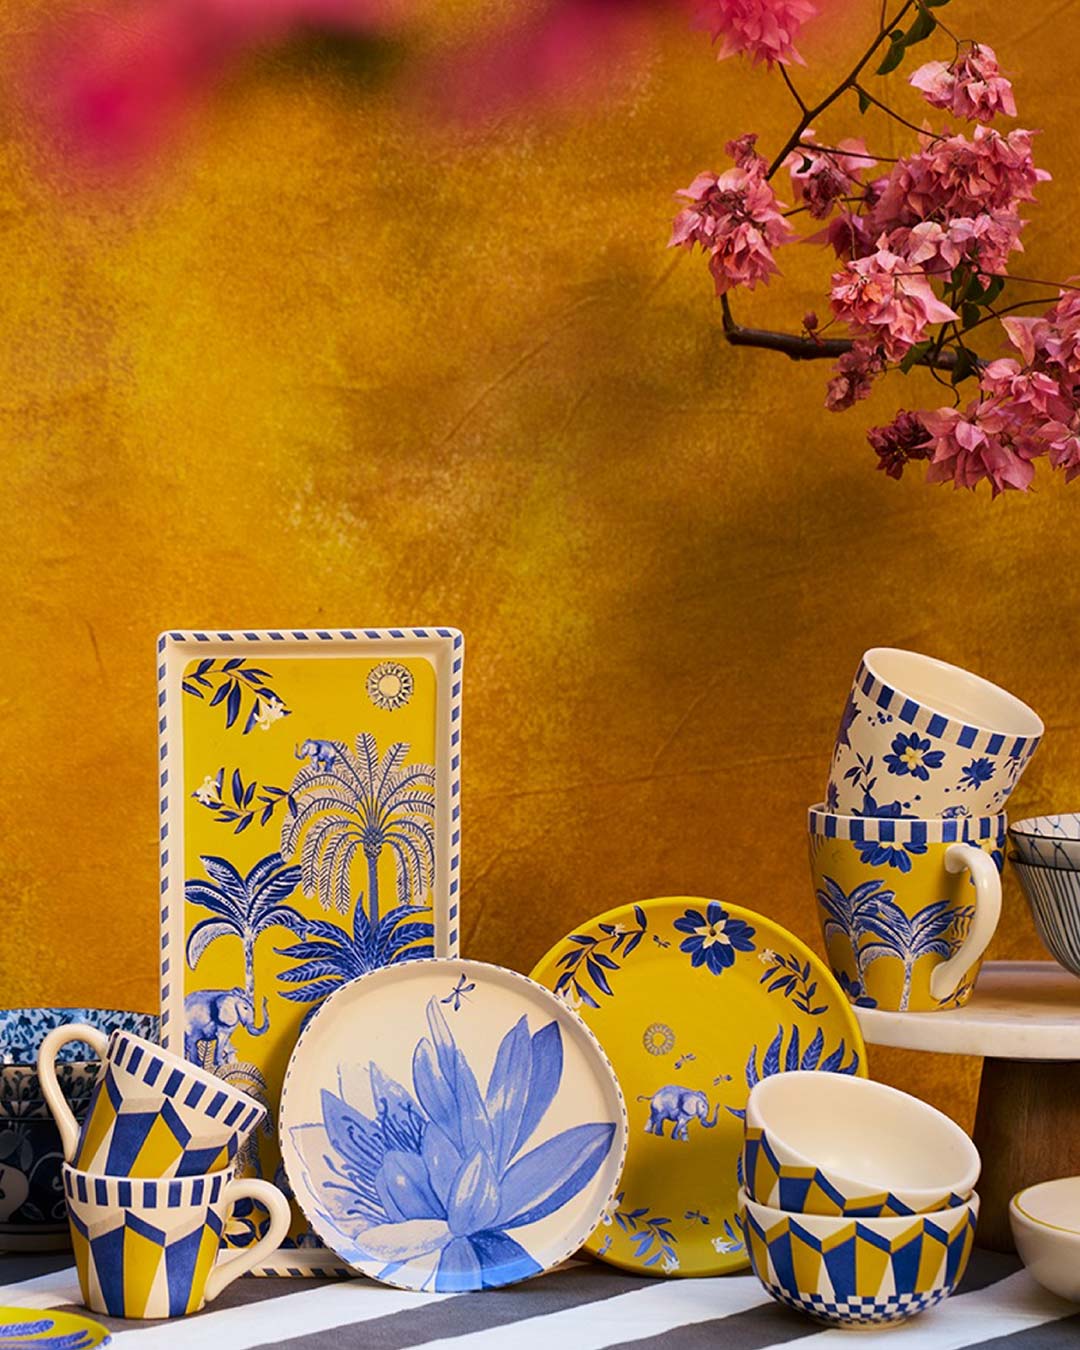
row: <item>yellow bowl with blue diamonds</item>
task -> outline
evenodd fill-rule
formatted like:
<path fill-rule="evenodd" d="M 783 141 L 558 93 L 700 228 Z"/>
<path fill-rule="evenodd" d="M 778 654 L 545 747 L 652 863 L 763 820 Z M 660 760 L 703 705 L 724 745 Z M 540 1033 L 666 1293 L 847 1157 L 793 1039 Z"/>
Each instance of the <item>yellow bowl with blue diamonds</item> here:
<path fill-rule="evenodd" d="M 752 1269 L 767 1292 L 779 1303 L 833 1326 L 849 1328 L 868 1327 L 904 1321 L 939 1304 L 955 1290 L 964 1275 L 972 1248 L 979 1204 L 975 1194 L 963 1205 L 931 1213 L 897 1218 L 866 1218 L 797 1214 L 758 1204 L 741 1191 L 739 1196 L 741 1219 Z"/>

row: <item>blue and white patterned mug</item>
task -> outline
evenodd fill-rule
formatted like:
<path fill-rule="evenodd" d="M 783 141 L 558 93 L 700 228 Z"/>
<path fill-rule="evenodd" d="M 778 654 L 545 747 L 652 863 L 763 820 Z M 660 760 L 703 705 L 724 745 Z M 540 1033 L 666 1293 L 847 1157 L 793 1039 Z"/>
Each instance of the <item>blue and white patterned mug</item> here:
<path fill-rule="evenodd" d="M 826 795 L 827 810 L 851 815 L 936 817 L 994 815 L 1000 813 L 1037 747 L 1045 726 L 1033 710 L 1005 690 L 963 669 L 918 653 L 889 648 L 874 648 L 864 654 L 848 697 L 836 737 Z"/>
<path fill-rule="evenodd" d="M 265 1116 L 265 1108 L 251 1097 L 217 1077 L 139 1037 L 118 1031 L 107 1038 L 94 1028 L 77 1024 L 52 1031 L 42 1044 L 38 1062 L 38 1078 L 62 1139 L 65 1159 L 81 1169 L 115 1176 L 166 1178 L 215 1172 L 233 1164 L 240 1145 Z M 103 1067 L 83 1122 L 77 1122 L 57 1082 L 55 1056 L 62 1045 L 73 1038 L 88 1042 L 100 1056 Z"/>

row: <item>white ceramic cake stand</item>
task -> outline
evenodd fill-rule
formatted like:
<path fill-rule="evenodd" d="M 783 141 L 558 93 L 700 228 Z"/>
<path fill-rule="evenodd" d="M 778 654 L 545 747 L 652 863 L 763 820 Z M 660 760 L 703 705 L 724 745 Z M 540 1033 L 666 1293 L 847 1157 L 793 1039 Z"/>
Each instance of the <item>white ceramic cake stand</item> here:
<path fill-rule="evenodd" d="M 1000 1251 L 1014 1251 L 1008 1219 L 1009 1199 L 1021 1187 L 1056 1177 L 1080 1174 L 1080 980 L 1054 962 L 995 962 L 984 965 L 971 1001 L 963 1008 L 933 1013 L 903 1013 L 861 1008 L 855 1009 L 867 1044 L 984 1057 L 973 1137 L 984 1163 L 978 1190 L 982 1202 L 977 1234 L 978 1245 Z"/>

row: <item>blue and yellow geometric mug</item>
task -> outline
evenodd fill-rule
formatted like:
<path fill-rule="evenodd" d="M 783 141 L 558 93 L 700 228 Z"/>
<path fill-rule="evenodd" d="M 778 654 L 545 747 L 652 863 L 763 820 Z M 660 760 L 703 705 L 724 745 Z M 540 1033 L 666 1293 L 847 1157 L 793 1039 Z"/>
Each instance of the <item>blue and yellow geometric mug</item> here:
<path fill-rule="evenodd" d="M 984 953 L 997 928 L 1001 907 L 1001 881 L 1007 823 L 1006 816 L 924 818 L 846 816 L 830 812 L 820 805 L 810 810 L 808 820 L 811 870 L 824 941 L 831 967 L 850 1001 L 857 1006 L 919 1012 L 962 1006 L 971 996 Z"/>
<path fill-rule="evenodd" d="M 101 1176 L 63 1165 L 63 1179 L 78 1276 L 84 1302 L 91 1310 L 121 1318 L 166 1318 L 196 1312 L 242 1274 L 269 1257 L 287 1235 L 291 1210 L 283 1194 L 266 1180 L 236 1177 L 231 1170 L 164 1181 Z M 256 1201 L 270 1213 L 268 1232 L 252 1246 L 227 1255 L 222 1253 L 222 1237 L 232 1207 L 244 1198 Z"/>
<path fill-rule="evenodd" d="M 42 1090 L 59 1130 L 66 1160 L 79 1169 L 112 1176 L 162 1178 L 194 1176 L 229 1168 L 241 1144 L 265 1116 L 265 1108 L 244 1093 L 211 1074 L 137 1036 L 118 1030 L 108 1037 L 86 1024 L 74 1024 L 51 1031 L 42 1044 L 37 1065 Z M 72 1038 L 88 1042 L 101 1057 L 102 1068 L 83 1122 L 77 1122 L 58 1084 L 54 1060 L 59 1047 Z"/>

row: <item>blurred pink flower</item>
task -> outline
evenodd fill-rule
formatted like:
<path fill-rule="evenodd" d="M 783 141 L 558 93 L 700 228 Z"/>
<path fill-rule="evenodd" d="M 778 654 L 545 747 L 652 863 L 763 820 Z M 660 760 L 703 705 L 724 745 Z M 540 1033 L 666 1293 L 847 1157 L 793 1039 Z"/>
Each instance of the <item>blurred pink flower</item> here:
<path fill-rule="evenodd" d="M 927 102 L 935 107 L 949 110 L 955 116 L 984 123 L 990 122 L 999 112 L 1011 117 L 1016 116 L 1016 106 L 1010 81 L 1000 74 L 994 50 L 985 45 L 972 42 L 952 63 L 933 61 L 920 67 L 910 77 L 910 84 L 922 92 Z"/>
<path fill-rule="evenodd" d="M 327 28 L 344 33 L 368 34 L 390 29 L 401 20 L 411 0 L 134 0 L 100 9 L 78 9 L 55 20 L 39 37 L 39 56 L 30 78 L 29 100 L 67 151 L 104 163 L 131 161 L 150 151 L 237 60 L 251 50 L 283 40 L 296 31 Z"/>
<path fill-rule="evenodd" d="M 867 433 L 867 438 L 878 457 L 878 468 L 894 479 L 900 479 L 906 464 L 913 460 L 925 460 L 930 456 L 932 449 L 932 438 L 920 414 L 900 410 L 891 424 L 870 428 Z"/>
<path fill-rule="evenodd" d="M 898 360 L 925 335 L 928 326 L 958 318 L 957 314 L 935 295 L 925 275 L 906 259 L 880 247 L 873 255 L 849 262 L 842 271 L 833 275 L 830 296 L 834 314 L 854 330 L 873 336 L 881 345 L 888 359 Z"/>
<path fill-rule="evenodd" d="M 714 40 L 721 43 L 717 58 L 721 60 L 736 54 L 746 54 L 756 64 L 763 61 L 770 67 L 775 63 L 805 63 L 793 45 L 803 25 L 818 12 L 816 5 L 807 0 L 696 0 L 698 24 L 709 32 Z"/>
<path fill-rule="evenodd" d="M 973 489 L 980 481 L 989 480 L 993 497 L 1006 489 L 1027 490 L 1034 476 L 1033 459 L 1044 453 L 1047 447 L 1035 439 L 1025 418 L 1009 404 L 993 399 L 975 399 L 963 412 L 948 407 L 922 414 L 922 418 L 933 440 L 933 454 L 927 475 L 928 482 L 953 482 L 954 486 Z"/>
<path fill-rule="evenodd" d="M 867 216 L 851 211 L 846 211 L 835 216 L 823 230 L 805 238 L 805 243 L 825 243 L 832 247 L 837 257 L 845 261 L 872 253 L 876 247 Z"/>
<path fill-rule="evenodd" d="M 834 369 L 834 375 L 827 385 L 825 407 L 831 411 L 842 411 L 851 407 L 855 402 L 868 397 L 872 390 L 873 378 L 884 370 L 884 359 L 876 347 L 866 342 L 855 341 L 850 351 L 840 356 Z"/>
<path fill-rule="evenodd" d="M 806 205 L 810 216 L 816 219 L 826 219 L 837 201 L 862 191 L 862 172 L 876 165 L 877 161 L 867 153 L 863 139 L 848 138 L 838 142 L 836 150 L 820 150 L 804 144 L 796 148 L 783 163 L 789 170 L 795 200 Z M 801 137 L 802 142 L 813 142 L 815 135 L 812 129 L 808 129 Z"/>
<path fill-rule="evenodd" d="M 778 271 L 772 249 L 788 241 L 793 231 L 782 215 L 774 192 L 753 160 L 748 168 L 733 168 L 720 175 L 701 173 L 689 187 L 676 195 L 690 203 L 675 218 L 669 245 L 691 249 L 696 244 L 709 254 L 709 264 L 718 296 L 739 285 L 752 289 Z"/>

